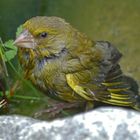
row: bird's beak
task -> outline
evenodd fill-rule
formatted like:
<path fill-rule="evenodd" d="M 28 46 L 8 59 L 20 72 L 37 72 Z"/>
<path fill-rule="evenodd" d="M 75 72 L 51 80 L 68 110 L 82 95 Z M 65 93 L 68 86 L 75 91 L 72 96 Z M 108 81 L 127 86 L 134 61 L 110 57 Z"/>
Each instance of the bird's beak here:
<path fill-rule="evenodd" d="M 36 44 L 34 38 L 28 30 L 24 30 L 16 39 L 14 42 L 14 45 L 18 47 L 24 48 L 28 48 L 35 49 Z"/>

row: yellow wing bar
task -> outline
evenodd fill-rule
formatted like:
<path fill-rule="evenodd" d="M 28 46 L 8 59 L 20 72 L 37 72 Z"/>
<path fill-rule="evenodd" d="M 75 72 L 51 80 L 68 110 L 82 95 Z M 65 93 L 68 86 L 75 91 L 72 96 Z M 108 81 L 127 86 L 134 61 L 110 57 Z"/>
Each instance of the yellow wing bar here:
<path fill-rule="evenodd" d="M 66 77 L 68 85 L 79 95 L 85 99 L 89 101 L 93 101 L 94 99 L 88 96 L 92 94 L 86 92 L 83 87 L 79 86 L 78 84 L 79 84 L 76 80 L 73 74 L 67 74 Z"/>

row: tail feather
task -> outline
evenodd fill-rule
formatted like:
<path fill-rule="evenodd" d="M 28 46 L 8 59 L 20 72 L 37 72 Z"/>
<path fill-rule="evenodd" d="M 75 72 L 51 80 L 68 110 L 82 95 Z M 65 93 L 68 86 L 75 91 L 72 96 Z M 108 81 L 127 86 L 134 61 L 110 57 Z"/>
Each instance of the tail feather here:
<path fill-rule="evenodd" d="M 129 106 L 137 110 L 140 110 L 140 97 L 138 93 L 138 84 L 131 78 L 123 75 L 119 65 L 116 65 L 108 74 L 106 78 L 104 83 L 101 84 L 105 86 L 106 86 L 107 90 L 110 94 L 110 99 L 105 100 L 102 102 L 108 103 L 113 105 L 124 106 Z"/>
<path fill-rule="evenodd" d="M 126 76 L 125 75 L 124 80 L 130 84 L 131 85 L 130 89 L 131 93 L 132 91 L 134 96 L 134 101 L 132 105 L 130 106 L 133 108 L 139 111 L 140 111 L 140 96 L 138 83 L 133 79 L 130 77 Z"/>
<path fill-rule="evenodd" d="M 121 54 L 113 45 L 108 42 L 104 41 L 100 41 L 96 42 L 96 47 L 101 50 L 103 57 L 103 59 L 100 64 L 101 64 L 100 69 L 101 69 L 100 71 L 103 78 L 98 78 L 101 79 L 99 82 L 102 82 L 102 91 L 97 93 L 103 98 L 100 98 L 100 101 L 111 104 L 116 105 L 125 106 L 129 106 L 134 108 L 138 110 L 140 110 L 140 96 L 138 93 L 138 86 L 136 82 L 131 78 L 126 76 L 123 74 L 119 64 L 118 63 L 122 55 Z M 105 95 L 104 92 L 109 93 Z"/>
<path fill-rule="evenodd" d="M 136 98 L 135 96 L 136 100 L 132 106 L 132 108 L 136 109 L 136 110 L 140 111 L 140 96 L 136 96 Z"/>

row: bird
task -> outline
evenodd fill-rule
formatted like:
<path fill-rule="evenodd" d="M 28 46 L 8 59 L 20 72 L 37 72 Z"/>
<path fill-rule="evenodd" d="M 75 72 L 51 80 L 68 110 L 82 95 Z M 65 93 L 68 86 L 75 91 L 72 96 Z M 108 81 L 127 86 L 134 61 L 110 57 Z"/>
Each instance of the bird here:
<path fill-rule="evenodd" d="M 60 102 L 60 104 L 54 109 L 59 110 L 83 104 L 85 105 L 85 108 L 89 109 L 94 108 L 95 103 L 98 102 L 118 106 L 129 107 L 139 111 L 140 109 L 140 97 L 138 93 L 133 90 L 133 85 L 127 79 L 125 75 L 122 71 L 119 62 L 122 55 L 116 47 L 107 41 L 95 41 L 87 36 L 87 35 L 79 31 L 63 19 L 59 17 L 51 16 L 53 17 L 41 16 L 36 16 L 38 17 L 33 17 L 25 22 L 22 26 L 23 30 L 17 37 L 14 43 L 18 48 L 18 57 L 26 79 L 31 81 L 31 83 L 49 97 Z"/>

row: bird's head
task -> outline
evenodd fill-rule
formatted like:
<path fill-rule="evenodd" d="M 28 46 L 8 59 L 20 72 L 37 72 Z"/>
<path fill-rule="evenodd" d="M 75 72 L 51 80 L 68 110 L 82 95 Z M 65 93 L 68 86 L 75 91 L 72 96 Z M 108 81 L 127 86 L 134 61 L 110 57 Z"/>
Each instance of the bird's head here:
<path fill-rule="evenodd" d="M 22 49 L 25 48 L 26 50 L 30 49 L 35 51 L 41 53 L 41 55 L 46 56 L 57 54 L 58 54 L 62 51 L 63 51 L 69 47 L 69 42 L 71 42 L 74 30 L 71 26 L 62 19 L 57 17 L 35 17 L 30 19 L 23 24 L 23 30 L 19 36 L 17 37 L 15 41 L 15 45 Z"/>

